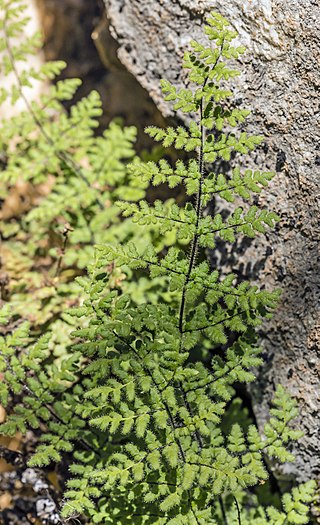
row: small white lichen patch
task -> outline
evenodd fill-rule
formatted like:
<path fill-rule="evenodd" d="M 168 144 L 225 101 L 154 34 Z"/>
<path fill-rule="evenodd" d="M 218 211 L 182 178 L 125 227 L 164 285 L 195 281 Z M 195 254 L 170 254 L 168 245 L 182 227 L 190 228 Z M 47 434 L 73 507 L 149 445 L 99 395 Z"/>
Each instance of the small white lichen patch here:
<path fill-rule="evenodd" d="M 222 14 L 228 19 L 238 32 L 241 42 L 253 51 L 258 56 L 264 56 L 266 59 L 271 60 L 280 56 L 286 51 L 286 46 L 283 40 L 279 35 L 278 13 L 275 13 L 272 0 L 232 0 L 228 2 L 224 0 L 178 0 L 181 7 L 193 11 L 195 15 L 216 10 Z"/>
<path fill-rule="evenodd" d="M 221 5 L 221 10 L 234 26 L 238 32 L 241 40 L 247 47 L 252 49 L 256 55 L 264 56 L 266 59 L 270 60 L 278 57 L 285 52 L 285 46 L 279 35 L 277 27 L 277 19 L 274 12 L 271 0 L 234 0 L 228 4 Z"/>

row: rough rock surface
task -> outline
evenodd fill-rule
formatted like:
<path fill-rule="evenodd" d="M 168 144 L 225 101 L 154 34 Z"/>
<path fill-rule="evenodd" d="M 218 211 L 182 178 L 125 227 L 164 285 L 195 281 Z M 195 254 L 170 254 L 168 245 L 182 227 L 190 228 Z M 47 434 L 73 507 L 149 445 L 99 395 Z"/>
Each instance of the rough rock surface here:
<path fill-rule="evenodd" d="M 319 118 L 317 92 L 319 85 L 319 3 L 312 0 L 204 0 L 104 0 L 113 38 L 119 43 L 118 58 L 148 92 L 163 114 L 172 116 L 172 110 L 163 100 L 159 87 L 159 78 L 165 77 L 178 86 L 182 86 L 181 59 L 190 38 L 200 38 L 202 24 L 206 13 L 214 8 L 228 18 L 239 33 L 239 38 L 248 48 L 247 56 L 240 65 L 243 74 L 236 85 L 237 97 L 253 110 L 247 130 L 265 134 L 265 143 L 254 159 L 258 165 L 277 170 L 278 175 L 267 196 L 260 199 L 261 204 L 266 203 L 281 216 L 281 221 L 276 231 L 269 234 L 265 241 L 260 237 L 256 243 L 239 243 L 236 258 L 234 253 L 222 253 L 223 263 L 232 267 L 236 265 L 240 273 L 263 279 L 267 285 L 281 287 L 283 291 L 281 303 L 274 318 L 265 328 L 264 340 L 266 362 L 252 396 L 259 425 L 265 420 L 271 396 L 277 383 L 286 386 L 297 399 L 300 406 L 299 426 L 305 431 L 305 436 L 295 448 L 296 462 L 281 468 L 275 467 L 278 478 L 291 476 L 300 481 L 320 476 L 320 444 L 319 439 L 320 417 L 320 344 L 319 197 L 320 136 L 317 122 Z M 213 254 L 213 261 L 217 261 L 217 254 Z"/>

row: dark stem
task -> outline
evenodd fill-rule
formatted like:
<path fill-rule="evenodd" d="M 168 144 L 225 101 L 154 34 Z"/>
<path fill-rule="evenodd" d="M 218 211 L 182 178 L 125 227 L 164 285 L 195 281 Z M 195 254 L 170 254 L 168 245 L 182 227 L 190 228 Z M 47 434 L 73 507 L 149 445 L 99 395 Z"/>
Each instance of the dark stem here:
<path fill-rule="evenodd" d="M 182 334 L 183 333 L 190 333 L 192 332 L 205 330 L 209 328 L 211 328 L 222 323 L 230 320 L 238 316 L 246 313 L 246 311 L 244 310 L 240 310 L 233 315 L 220 320 L 215 323 L 211 324 L 213 323 L 204 326 L 191 329 L 183 330 Z"/>
<path fill-rule="evenodd" d="M 183 387 L 183 384 L 180 380 L 180 383 L 179 383 L 182 394 L 182 396 L 184 404 L 188 411 L 191 417 L 193 417 L 193 413 L 189 402 L 188 401 L 186 393 Z M 202 438 L 200 433 L 197 429 L 195 432 L 195 435 L 198 442 L 200 448 L 202 451 L 203 445 Z"/>
<path fill-rule="evenodd" d="M 223 500 L 221 496 L 219 496 L 219 503 L 221 510 L 222 515 L 224 524 L 227 525 L 228 525 L 228 521 L 227 517 Z"/>
<path fill-rule="evenodd" d="M 198 165 L 200 176 L 200 180 L 196 200 L 196 232 L 192 244 L 187 275 L 183 287 L 179 315 L 180 346 L 182 348 L 183 332 L 183 327 L 186 299 L 186 292 L 187 286 L 190 280 L 191 273 L 195 263 L 198 251 L 198 240 L 199 236 L 198 229 L 202 211 L 202 207 L 201 203 L 204 177 L 204 157 L 205 131 L 205 127 L 203 123 L 204 97 L 202 96 L 200 104 L 200 121 L 201 143 L 199 152 Z M 219 54 L 211 70 L 214 70 L 220 59 L 221 53 L 223 48 L 224 42 L 222 42 Z M 202 89 L 204 91 L 206 85 L 209 77 L 207 76 L 204 81 Z"/>
<path fill-rule="evenodd" d="M 185 309 L 186 299 L 186 290 L 190 280 L 191 273 L 195 263 L 198 251 L 198 244 L 199 232 L 198 234 L 199 223 L 201 216 L 202 208 L 201 204 L 202 194 L 202 189 L 204 177 L 204 162 L 203 158 L 205 138 L 205 129 L 202 122 L 203 118 L 203 97 L 200 104 L 200 120 L 201 142 L 199 153 L 198 167 L 200 175 L 200 180 L 196 200 L 196 231 L 192 243 L 188 269 L 185 281 L 183 287 L 179 315 L 179 329 L 181 336 L 181 340 L 182 342 L 183 326 Z M 205 87 L 206 81 L 204 82 L 203 88 Z"/>
<path fill-rule="evenodd" d="M 69 233 L 72 229 L 67 225 L 64 227 L 63 234 L 63 243 L 60 252 L 58 260 L 57 266 L 54 277 L 56 278 L 59 277 L 61 269 L 63 258 L 64 257 L 67 245 Z"/>
<path fill-rule="evenodd" d="M 238 524 L 241 525 L 241 517 L 240 508 L 237 500 L 235 496 L 233 496 L 234 500 L 236 505 L 237 511 Z"/>

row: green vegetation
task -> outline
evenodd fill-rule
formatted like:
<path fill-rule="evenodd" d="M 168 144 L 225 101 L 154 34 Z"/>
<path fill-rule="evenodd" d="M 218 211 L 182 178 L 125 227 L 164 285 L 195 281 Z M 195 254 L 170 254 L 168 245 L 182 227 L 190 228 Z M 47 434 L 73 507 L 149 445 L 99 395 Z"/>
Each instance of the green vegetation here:
<path fill-rule="evenodd" d="M 35 201 L 17 216 L 2 216 L 0 225 L 10 279 L 7 305 L 3 308 L 0 320 L 5 329 L 0 341 L 0 401 L 7 409 L 7 419 L 0 427 L 1 434 L 11 435 L 33 429 L 38 445 L 28 465 L 38 467 L 67 462 L 71 475 L 63 499 L 62 518 L 84 516 L 91 523 L 174 525 L 283 525 L 308 523 L 308 503 L 312 501 L 315 483 L 309 482 L 284 495 L 281 506 L 263 506 L 257 487 L 268 479 L 267 462 L 271 457 L 283 463 L 294 459 L 287 446 L 302 435 L 290 425 L 297 414 L 296 404 L 280 386 L 262 435 L 239 407 L 237 385 L 255 380 L 251 369 L 262 363 L 255 328 L 272 315 L 280 291 L 267 291 L 210 268 L 205 251 L 215 246 L 215 238 L 232 244 L 238 234 L 253 238 L 278 221 L 276 214 L 249 204 L 251 195 L 265 189 L 274 173 L 241 169 L 241 157 L 259 145 L 263 138 L 236 131 L 250 112 L 232 107 L 231 79 L 239 74 L 232 64 L 245 49 L 232 43 L 236 35 L 222 16 L 212 13 L 204 30 L 211 43 L 210 48 L 193 41 L 184 61 L 192 88 L 178 91 L 168 81 L 162 81 L 162 89 L 175 108 L 190 115 L 189 127 L 147 128 L 147 133 L 164 146 L 188 151 L 190 158 L 172 165 L 164 158 L 146 162 L 134 155 L 135 130 L 115 123 L 99 138 L 94 133 L 101 110 L 100 98 L 94 93 L 65 112 L 61 102 L 72 98 L 79 80 L 60 81 L 45 94 L 39 103 L 30 103 L 23 92 L 34 80 L 52 79 L 64 65 L 60 63 L 46 64 L 39 71 L 17 69 L 17 64 L 33 52 L 38 39 L 12 44 L 25 25 L 20 1 L 0 1 L 3 38 L 2 72 L 15 75 L 17 86 L 2 92 L 2 101 L 24 99 L 27 110 L 1 125 L 1 143 L 3 162 L 0 191 L 4 202 L 22 179 L 38 192 Z M 144 199 L 147 186 L 163 183 L 172 188 L 183 184 L 187 198 L 185 206 L 178 206 L 173 199 L 151 203 Z M 230 203 L 239 197 L 248 202 L 225 218 L 207 213 L 206 206 L 216 194 Z M 231 160 L 234 167 L 230 176 L 214 172 L 216 159 Z"/>

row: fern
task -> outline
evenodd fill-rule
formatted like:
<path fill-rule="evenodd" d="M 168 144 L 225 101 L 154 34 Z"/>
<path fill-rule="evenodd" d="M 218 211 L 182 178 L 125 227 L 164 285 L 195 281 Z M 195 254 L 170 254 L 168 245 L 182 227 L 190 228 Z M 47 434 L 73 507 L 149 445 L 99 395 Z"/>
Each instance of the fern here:
<path fill-rule="evenodd" d="M 296 404 L 281 387 L 276 390 L 270 417 L 261 436 L 254 424 L 231 419 L 237 384 L 255 380 L 252 369 L 262 363 L 255 328 L 272 315 L 280 291 L 267 291 L 210 268 L 206 260 L 206 250 L 214 247 L 216 238 L 233 243 L 238 234 L 253 238 L 275 224 L 277 215 L 249 204 L 235 208 L 226 220 L 220 214 L 210 217 L 205 206 L 216 194 L 231 203 L 239 196 L 246 200 L 266 187 L 274 175 L 269 172 L 243 170 L 237 165 L 229 176 L 215 172 L 213 163 L 219 158 L 236 163 L 261 142 L 263 138 L 232 130 L 248 116 L 248 110 L 232 109 L 232 91 L 225 86 L 239 73 L 231 64 L 245 49 L 232 43 L 236 35 L 222 16 L 212 12 L 204 31 L 213 45 L 208 47 L 193 41 L 184 61 L 193 89 L 178 90 L 167 81 L 161 81 L 167 100 L 175 102 L 175 109 L 189 114 L 189 127 L 147 128 L 147 133 L 165 147 L 173 146 L 194 155 L 188 162 L 180 160 L 173 166 L 163 159 L 157 163 L 134 158 L 127 175 L 120 160 L 132 158 L 132 131 L 109 129 L 107 147 L 115 147 L 110 133 L 120 134 L 121 148 L 105 178 L 105 136 L 98 140 L 92 133 L 99 106 L 95 93 L 58 120 L 50 121 L 40 107 L 35 111 L 37 138 L 31 134 L 35 120 L 32 107 L 17 120 L 24 129 L 18 155 L 8 156 L 7 177 L 24 172 L 34 183 L 45 176 L 42 163 L 50 148 L 48 170 L 63 174 L 52 195 L 28 216 L 28 221 L 46 220 L 58 205 L 64 213 L 62 188 L 68 187 L 68 201 L 74 214 L 79 201 L 95 224 L 95 255 L 90 247 L 85 263 L 89 271 L 75 279 L 85 301 L 63 315 L 74 327 L 72 351 L 58 361 L 51 358 L 50 334 L 34 342 L 25 323 L 0 338 L 1 403 L 8 407 L 8 416 L 0 431 L 8 436 L 32 428 L 38 434 L 39 444 L 28 464 L 39 467 L 68 458 L 71 473 L 62 511 L 63 518 L 83 514 L 93 523 L 174 525 L 252 523 L 277 525 L 307 523 L 308 505 L 313 499 L 314 482 L 303 485 L 283 497 L 283 508 L 262 507 L 250 488 L 267 480 L 266 456 L 282 462 L 294 460 L 287 445 L 302 434 L 291 426 L 297 414 Z M 173 201 L 149 203 L 141 198 L 141 189 L 165 182 L 170 187 L 184 184 L 189 201 L 180 208 Z M 114 277 L 121 270 L 134 281 L 144 273 L 145 291 L 156 282 L 156 290 L 137 300 L 130 285 L 114 286 Z M 131 191 L 102 189 L 119 170 L 122 180 L 130 180 Z M 74 83 L 54 87 L 54 110 L 57 98 L 72 96 Z M 86 122 L 79 124 L 79 142 L 74 133 L 61 140 L 61 130 L 66 130 L 86 114 Z M 129 217 L 110 235 L 103 232 L 112 217 Z M 89 232 L 79 213 L 74 243 L 78 247 L 79 239 Z M 119 200 L 118 209 L 101 207 L 106 198 Z M 157 243 L 157 237 L 174 233 L 174 242 Z M 146 228 L 156 228 L 154 239 L 139 233 Z M 131 235 L 120 233 L 130 219 Z M 7 322 L 8 310 L 1 311 L 1 323 Z M 16 11 L 8 9 L 9 19 L 15 20 Z M 14 129 L 8 129 L 6 137 L 14 136 Z M 8 71 L 14 62 L 4 60 Z M 82 163 L 83 159 L 93 168 L 89 171 Z M 15 35 L 15 21 L 8 32 Z M 91 187 L 98 183 L 98 193 Z"/>
<path fill-rule="evenodd" d="M 146 183 L 134 180 L 128 171 L 127 164 L 135 158 L 136 127 L 124 127 L 118 122 L 114 122 L 98 137 L 96 131 L 103 110 L 99 94 L 95 91 L 72 106 L 68 114 L 62 104 L 73 98 L 81 82 L 79 79 L 67 79 L 48 86 L 48 81 L 53 81 L 66 65 L 62 61 L 46 63 L 39 70 L 31 69 L 27 59 L 42 45 L 39 36 L 17 40 L 26 22 L 23 1 L 0 2 L 0 30 L 1 42 L 0 69 L 3 77 L 10 80 L 8 88 L 3 87 L 0 98 L 3 105 L 23 103 L 24 110 L 10 119 L 1 121 L 0 130 L 1 171 L 0 184 L 0 198 L 4 201 L 0 213 L 0 232 L 2 240 L 2 270 L 8 276 L 7 297 L 12 307 L 12 314 L 29 321 L 38 335 L 49 323 L 55 333 L 55 353 L 64 353 L 70 341 L 70 328 L 63 318 L 63 312 L 69 305 L 81 303 L 81 290 L 75 282 L 75 276 L 86 275 L 86 268 L 93 258 L 94 244 L 132 240 L 143 247 L 144 239 L 157 240 L 159 250 L 175 241 L 174 231 L 165 237 L 161 235 L 157 223 L 145 229 L 144 236 L 136 235 L 136 227 L 130 219 L 124 221 L 114 202 L 125 195 L 134 201 L 145 197 Z M 28 89 L 36 81 L 41 81 L 45 87 L 39 101 L 29 102 Z M 133 279 L 129 286 L 133 293 L 149 293 L 149 287 L 135 286 Z M 113 286 L 121 285 L 123 272 L 114 272 Z"/>
<path fill-rule="evenodd" d="M 314 495 L 316 483 L 312 480 L 293 489 L 291 493 L 286 493 L 282 498 L 281 507 L 277 508 L 273 506 L 268 506 L 265 508 L 258 504 L 254 507 L 257 502 L 249 501 L 243 493 L 238 495 L 239 499 L 244 498 L 242 503 L 246 503 L 246 510 L 244 510 L 243 522 L 247 525 L 255 524 L 260 525 L 289 525 L 306 524 L 310 523 L 309 518 L 309 506 L 314 500 Z M 234 504 L 232 510 L 228 511 L 228 523 L 238 523 L 237 514 L 237 509 Z"/>

